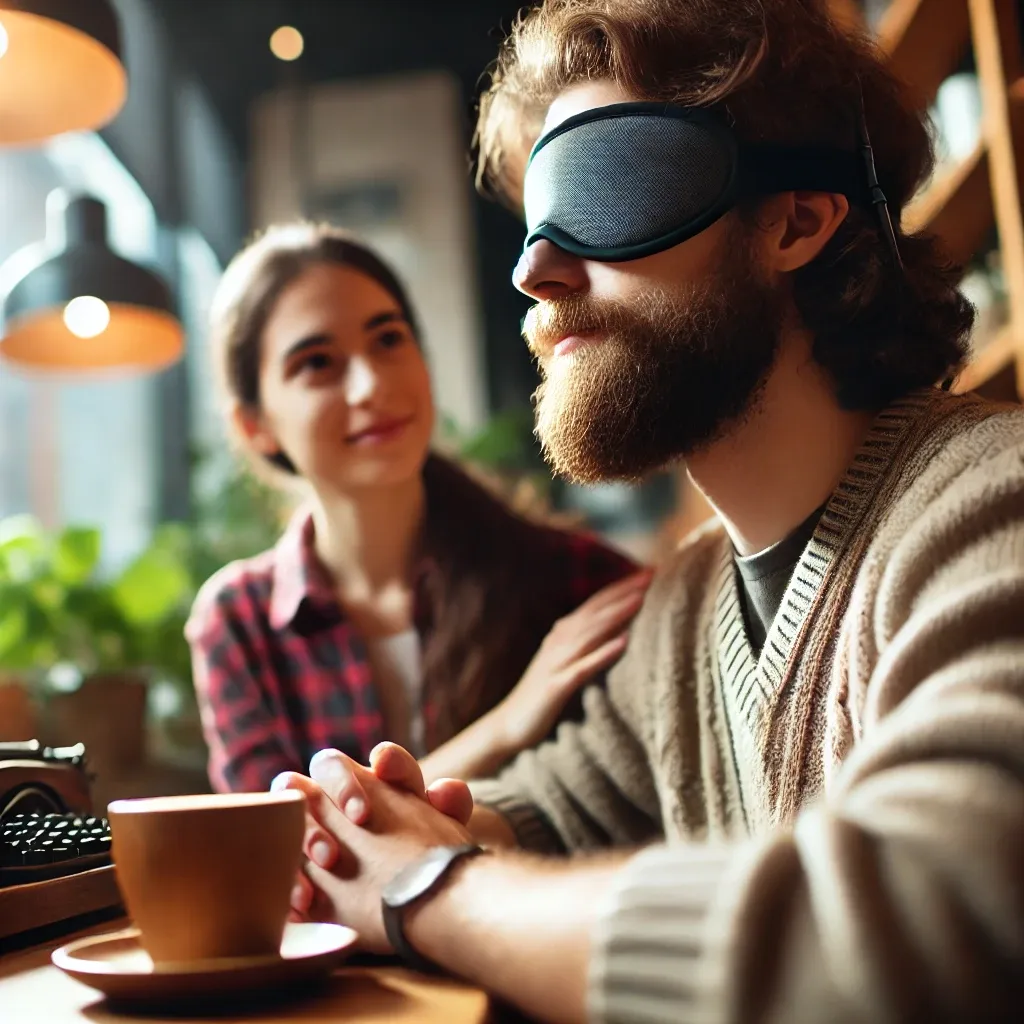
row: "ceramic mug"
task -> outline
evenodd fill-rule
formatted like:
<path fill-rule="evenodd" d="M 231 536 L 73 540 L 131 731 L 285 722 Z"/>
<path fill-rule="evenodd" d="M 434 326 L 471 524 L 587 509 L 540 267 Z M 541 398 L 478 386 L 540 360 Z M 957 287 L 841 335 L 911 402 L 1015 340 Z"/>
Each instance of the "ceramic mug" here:
<path fill-rule="evenodd" d="M 270 955 L 278 953 L 289 909 L 289 898 L 301 861 L 306 807 L 301 793 L 286 790 L 272 793 L 211 794 L 112 801 L 108 808 L 118 882 L 130 915 L 141 932 L 142 943 L 154 963 L 184 963 L 202 960 Z"/>

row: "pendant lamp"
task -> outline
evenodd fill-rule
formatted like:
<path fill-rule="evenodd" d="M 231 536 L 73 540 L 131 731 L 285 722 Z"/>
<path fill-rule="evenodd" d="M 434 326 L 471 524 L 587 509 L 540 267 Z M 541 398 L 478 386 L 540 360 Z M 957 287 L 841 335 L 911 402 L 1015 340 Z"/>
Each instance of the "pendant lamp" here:
<path fill-rule="evenodd" d="M 109 0 L 0 0 L 0 145 L 33 144 L 63 132 L 94 130 L 108 123 L 123 106 L 127 92 L 127 75 L 122 59 L 119 23 Z"/>
<path fill-rule="evenodd" d="M 73 371 L 122 368 L 154 371 L 179 359 L 183 349 L 183 329 L 174 314 L 170 291 L 161 279 L 148 270 L 116 255 L 106 244 L 106 209 L 100 201 L 87 196 L 72 197 L 63 190 L 54 190 L 47 199 L 47 240 L 17 252 L 0 269 L 4 290 L 0 357 L 25 367 L 53 371 Z"/>

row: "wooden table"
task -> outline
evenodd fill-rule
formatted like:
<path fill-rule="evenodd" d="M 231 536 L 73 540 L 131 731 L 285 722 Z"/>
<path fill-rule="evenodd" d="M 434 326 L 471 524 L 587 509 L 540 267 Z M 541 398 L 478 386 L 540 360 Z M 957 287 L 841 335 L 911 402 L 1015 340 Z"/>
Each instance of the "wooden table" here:
<path fill-rule="evenodd" d="M 451 980 L 430 978 L 395 966 L 343 967 L 337 970 L 320 990 L 299 1001 L 252 1012 L 187 1017 L 192 1024 L 283 1024 L 300 1021 L 316 1021 L 325 1024 L 380 1024 L 384 1022 L 428 1024 L 485 1024 L 493 1019 L 489 998 L 481 991 Z M 0 957 L 0 1023 L 5 1024 L 70 1024 L 84 1021 L 99 1024 L 181 1024 L 181 1016 L 148 1015 L 142 1018 L 110 1010 L 100 994 L 71 979 L 51 964 L 50 953 L 59 946 L 83 935 L 117 930 L 125 926 L 125 921 L 114 921 L 50 943 Z"/>

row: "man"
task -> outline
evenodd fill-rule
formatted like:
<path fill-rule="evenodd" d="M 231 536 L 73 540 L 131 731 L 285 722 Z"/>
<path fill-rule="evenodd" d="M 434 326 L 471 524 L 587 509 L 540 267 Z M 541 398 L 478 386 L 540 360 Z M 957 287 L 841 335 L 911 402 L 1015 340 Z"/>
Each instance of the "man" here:
<path fill-rule="evenodd" d="M 867 44 L 840 35 L 816 0 L 548 0 L 518 23 L 500 58 L 480 115 L 481 178 L 524 206 L 529 236 L 514 284 L 537 300 L 524 329 L 545 378 L 537 397 L 537 430 L 553 466 L 578 481 L 636 477 L 678 458 L 716 510 L 716 521 L 687 539 L 653 584 L 620 664 L 585 696 L 585 718 L 472 792 L 449 780 L 425 792 L 414 760 L 395 746 L 377 750 L 369 771 L 328 750 L 315 757 L 310 776 L 279 779 L 309 793 L 308 877 L 293 897 L 296 909 L 353 924 L 368 945 L 436 963 L 551 1021 L 833 1021 L 1017 1019 L 1024 984 L 1024 412 L 933 387 L 956 370 L 973 317 L 933 242 L 891 226 L 932 165 L 927 130 Z"/>

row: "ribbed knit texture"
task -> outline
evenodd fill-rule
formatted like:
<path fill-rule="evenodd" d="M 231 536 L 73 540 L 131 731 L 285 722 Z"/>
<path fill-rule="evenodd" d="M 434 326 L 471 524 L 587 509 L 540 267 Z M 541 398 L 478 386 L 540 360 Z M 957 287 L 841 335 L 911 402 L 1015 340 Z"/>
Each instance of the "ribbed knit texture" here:
<path fill-rule="evenodd" d="M 524 846 L 547 850 L 658 842 L 629 861 L 609 894 L 593 942 L 589 1005 L 593 1020 L 658 1024 L 697 1022 L 996 1021 L 1019 1019 L 1024 1001 L 1024 410 L 927 390 L 882 412 L 828 505 L 799 562 L 759 658 L 754 656 L 744 631 L 731 548 L 721 528 L 712 523 L 691 536 L 652 586 L 621 663 L 585 696 L 586 720 L 561 726 L 556 741 L 522 756 L 497 780 L 474 784 L 476 799 L 507 811 Z"/>

